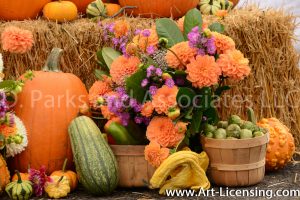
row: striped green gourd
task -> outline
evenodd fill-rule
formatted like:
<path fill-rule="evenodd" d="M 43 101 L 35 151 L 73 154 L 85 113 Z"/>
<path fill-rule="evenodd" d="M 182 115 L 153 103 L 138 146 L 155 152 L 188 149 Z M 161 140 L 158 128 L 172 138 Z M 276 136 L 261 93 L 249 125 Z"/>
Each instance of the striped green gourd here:
<path fill-rule="evenodd" d="M 80 116 L 72 121 L 69 127 L 69 134 L 71 141 L 72 149 L 77 172 L 78 174 L 80 183 L 82 184 L 86 191 L 94 195 L 98 195 L 98 196 L 110 194 L 118 185 L 118 168 L 116 159 L 111 149 L 108 144 L 103 137 L 99 129 L 92 119 L 85 116 Z"/>
<path fill-rule="evenodd" d="M 23 199 L 21 200 L 26 200 L 30 199 L 31 196 L 33 191 L 32 184 L 31 182 L 26 180 L 22 180 L 20 175 L 19 171 L 16 171 L 18 178 L 19 179 L 15 181 L 8 184 L 5 189 L 11 200 L 18 200 Z"/>

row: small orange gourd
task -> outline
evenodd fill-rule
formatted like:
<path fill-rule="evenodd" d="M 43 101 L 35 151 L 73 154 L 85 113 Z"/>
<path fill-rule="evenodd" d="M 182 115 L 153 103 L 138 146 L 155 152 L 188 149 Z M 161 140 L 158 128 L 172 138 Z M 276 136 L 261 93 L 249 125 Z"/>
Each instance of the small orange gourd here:
<path fill-rule="evenodd" d="M 0 153 L 0 194 L 4 191 L 5 191 L 6 184 L 7 185 L 10 181 L 10 176 L 7 166 L 6 162 Z"/>
<path fill-rule="evenodd" d="M 55 21 L 61 22 L 70 21 L 77 19 L 78 11 L 76 5 L 72 2 L 68 1 L 58 0 L 59 1 L 51 2 L 49 3 L 44 6 L 43 11 L 44 17 L 50 20 Z"/>
<path fill-rule="evenodd" d="M 269 143 L 267 147 L 266 162 L 266 170 L 268 171 L 272 171 L 280 169 L 284 167 L 291 159 L 295 151 L 295 146 L 294 139 L 288 128 L 277 119 L 276 118 L 272 118 L 266 119 L 266 118 L 261 120 L 261 121 L 257 123 L 258 125 L 259 126 L 268 130 L 270 135 L 270 139 Z"/>
<path fill-rule="evenodd" d="M 50 175 L 53 176 L 57 176 L 62 177 L 62 176 L 66 177 L 69 181 L 70 187 L 72 192 L 73 191 L 76 189 L 78 183 L 77 174 L 74 172 L 70 170 L 66 170 L 66 167 L 68 159 L 65 159 L 62 169 L 63 170 L 55 171 Z"/>

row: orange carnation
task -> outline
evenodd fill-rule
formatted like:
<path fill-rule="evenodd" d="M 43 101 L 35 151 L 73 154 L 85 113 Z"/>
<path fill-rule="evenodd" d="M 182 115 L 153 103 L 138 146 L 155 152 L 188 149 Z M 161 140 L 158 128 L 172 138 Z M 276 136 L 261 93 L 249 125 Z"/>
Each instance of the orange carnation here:
<path fill-rule="evenodd" d="M 152 105 L 157 113 L 160 114 L 164 113 L 165 114 L 167 115 L 169 111 L 170 108 L 174 108 L 177 104 L 176 97 L 178 92 L 178 88 L 175 86 L 171 88 L 169 88 L 169 87 L 165 85 L 158 89 L 155 95 L 153 95 Z"/>
<path fill-rule="evenodd" d="M 214 36 L 215 43 L 216 49 L 217 47 L 217 52 L 220 54 L 226 52 L 227 50 L 231 50 L 235 49 L 235 43 L 232 38 L 229 37 L 225 35 L 221 34 L 217 32 L 212 32 L 213 38 Z"/>
<path fill-rule="evenodd" d="M 182 32 L 184 32 L 184 24 L 185 16 L 181 17 L 183 18 L 178 19 L 177 24 L 177 25 L 181 31 Z M 203 19 L 202 29 L 204 30 L 204 29 L 208 28 L 208 24 L 206 20 Z"/>
<path fill-rule="evenodd" d="M 32 48 L 34 42 L 33 35 L 31 31 L 21 29 L 17 27 L 11 26 L 5 28 L 1 35 L 1 41 L 3 50 L 8 51 L 12 53 L 18 53 L 22 54 L 27 52 L 28 51 Z"/>
<path fill-rule="evenodd" d="M 141 115 L 145 117 L 151 117 L 152 114 L 154 110 L 154 108 L 152 104 L 153 103 L 149 101 L 147 102 L 142 106 Z"/>
<path fill-rule="evenodd" d="M 171 119 L 167 117 L 154 117 L 151 121 L 147 128 L 146 136 L 151 142 L 155 141 L 163 147 L 172 148 L 177 146 L 180 141 L 184 138 L 184 133 L 182 132 L 178 132 L 177 129 Z"/>
<path fill-rule="evenodd" d="M 102 81 L 96 81 L 92 86 L 89 91 L 89 101 L 91 105 L 94 105 L 99 97 L 100 96 L 102 96 L 112 91 L 111 83 L 110 83 L 109 79 L 106 79 Z"/>
<path fill-rule="evenodd" d="M 139 48 L 143 51 L 146 51 L 147 49 L 147 47 L 152 46 L 156 48 L 157 48 L 159 41 L 159 39 L 156 31 L 153 27 L 152 29 L 145 29 L 151 32 L 149 37 L 142 36 L 144 35 L 141 33 L 133 38 L 133 43 L 137 44 Z"/>
<path fill-rule="evenodd" d="M 207 87 L 215 84 L 218 83 L 219 77 L 221 73 L 220 67 L 216 64 L 215 59 L 214 57 L 206 55 L 204 56 L 200 56 L 200 55 L 195 58 L 197 59 L 193 59 L 190 64 L 187 65 L 187 69 L 186 71 L 188 75 L 187 78 L 192 84 L 194 87 L 198 88 Z"/>
<path fill-rule="evenodd" d="M 224 54 L 221 54 L 218 60 L 217 59 L 217 63 L 220 67 L 222 71 L 223 75 L 231 78 L 235 80 L 241 80 L 243 79 L 250 74 L 251 70 L 249 66 L 249 60 L 246 58 L 244 56 L 239 50 L 231 50 L 233 51 L 228 51 Z"/>
<path fill-rule="evenodd" d="M 165 57 L 166 60 L 168 64 L 171 68 L 177 69 L 184 70 L 186 65 L 189 64 L 191 59 L 195 57 L 197 54 L 197 49 L 193 48 L 192 49 L 189 45 L 189 42 L 182 42 L 175 45 L 169 49 L 172 51 L 168 51 Z M 174 53 L 177 55 L 176 57 L 174 54 Z"/>
<path fill-rule="evenodd" d="M 119 38 L 120 37 L 128 35 L 128 32 L 130 28 L 130 26 L 127 21 L 123 20 L 119 20 L 115 22 L 114 28 L 114 32 L 115 36 Z"/>
<path fill-rule="evenodd" d="M 118 85 L 123 86 L 127 77 L 135 73 L 138 69 L 140 62 L 139 58 L 134 56 L 128 57 L 128 58 L 124 56 L 121 56 L 116 59 L 113 62 L 111 66 L 110 73 L 111 76 L 113 81 Z"/>
<path fill-rule="evenodd" d="M 145 152 L 144 150 L 145 155 L 145 159 L 153 166 L 155 167 L 159 167 L 164 160 L 167 159 L 170 154 L 170 152 L 168 148 L 161 148 L 161 146 L 156 142 L 151 142 L 150 144 L 145 147 Z"/>

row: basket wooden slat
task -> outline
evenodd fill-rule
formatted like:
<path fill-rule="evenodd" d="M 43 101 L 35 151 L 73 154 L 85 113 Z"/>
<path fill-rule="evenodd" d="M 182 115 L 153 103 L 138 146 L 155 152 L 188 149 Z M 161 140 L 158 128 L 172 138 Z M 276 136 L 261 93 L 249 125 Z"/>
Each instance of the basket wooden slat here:
<path fill-rule="evenodd" d="M 202 146 L 208 155 L 210 159 L 210 167 L 208 171 L 208 174 L 212 182 L 218 185 L 228 186 L 232 187 L 241 186 L 248 186 L 256 184 L 262 181 L 264 177 L 265 171 L 265 162 L 266 148 L 268 141 L 268 133 L 262 137 L 254 138 L 250 139 L 236 140 L 224 140 L 212 139 L 204 137 L 205 136 L 201 137 Z"/>

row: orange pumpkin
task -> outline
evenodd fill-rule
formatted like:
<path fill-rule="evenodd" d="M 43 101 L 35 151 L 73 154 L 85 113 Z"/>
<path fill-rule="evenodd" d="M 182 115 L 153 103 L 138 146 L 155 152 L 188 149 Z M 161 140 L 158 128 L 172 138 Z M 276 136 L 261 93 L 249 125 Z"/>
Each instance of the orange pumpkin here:
<path fill-rule="evenodd" d="M 69 1 L 58 0 L 60 1 L 51 2 L 45 5 L 43 9 L 43 11 L 44 17 L 50 20 L 61 22 L 67 21 L 71 21 L 77 19 L 78 12 L 75 4 Z"/>
<path fill-rule="evenodd" d="M 269 143 L 267 147 L 266 162 L 266 170 L 271 171 L 280 169 L 284 167 L 291 159 L 295 151 L 295 146 L 294 139 L 288 128 L 279 121 L 278 119 L 274 118 L 270 118 L 268 119 L 263 119 L 259 122 L 257 123 L 259 126 L 268 130 L 270 134 L 270 139 Z"/>
<path fill-rule="evenodd" d="M 32 18 L 36 18 L 42 9 L 47 3 L 51 2 L 51 0 L 0 0 L 0 19 L 7 20 L 22 20 Z"/>
<path fill-rule="evenodd" d="M 112 16 L 119 12 L 121 8 L 122 7 L 118 4 L 108 3 L 103 4 L 105 5 L 106 11 L 106 15 L 108 16 Z"/>
<path fill-rule="evenodd" d="M 22 91 L 19 96 L 15 109 L 16 115 L 24 122 L 28 135 L 28 147 L 20 154 L 11 159 L 9 162 L 10 169 L 13 171 L 17 169 L 21 171 L 26 171 L 29 163 L 32 168 L 38 169 L 44 165 L 47 170 L 48 175 L 56 170 L 60 170 L 66 157 L 70 160 L 67 167 L 72 169 L 72 152 L 68 132 L 68 128 L 69 124 L 78 114 L 80 106 L 88 102 L 87 98 L 88 94 L 85 86 L 79 78 L 72 74 L 68 73 L 64 73 L 58 70 L 59 60 L 62 50 L 54 47 L 45 66 L 42 71 L 35 71 L 33 80 L 26 82 Z"/>
<path fill-rule="evenodd" d="M 144 17 L 171 17 L 178 18 L 183 16 L 187 13 L 186 12 L 193 8 L 194 8 L 198 5 L 199 1 L 200 0 L 166 0 L 134 0 L 119 0 L 121 7 L 128 6 L 137 6 L 137 8 L 136 9 L 132 9 L 126 10 L 127 13 L 136 16 L 140 15 Z"/>
<path fill-rule="evenodd" d="M 5 190 L 5 186 L 10 182 L 10 176 L 7 166 L 6 162 L 0 153 L 0 193 L 1 195 L 4 190 Z"/>
<path fill-rule="evenodd" d="M 74 172 L 70 170 L 67 170 L 66 172 L 66 167 L 68 159 L 65 159 L 62 169 L 63 170 L 55 171 L 50 175 L 53 176 L 58 176 L 60 177 L 65 176 L 69 181 L 70 187 L 72 192 L 73 191 L 76 189 L 78 183 L 77 174 Z"/>

